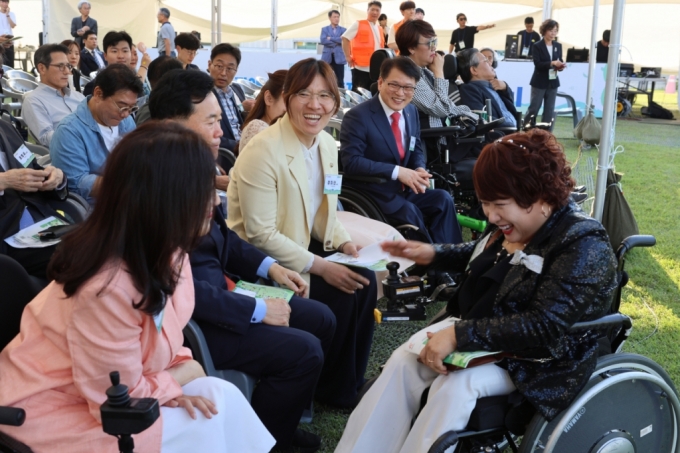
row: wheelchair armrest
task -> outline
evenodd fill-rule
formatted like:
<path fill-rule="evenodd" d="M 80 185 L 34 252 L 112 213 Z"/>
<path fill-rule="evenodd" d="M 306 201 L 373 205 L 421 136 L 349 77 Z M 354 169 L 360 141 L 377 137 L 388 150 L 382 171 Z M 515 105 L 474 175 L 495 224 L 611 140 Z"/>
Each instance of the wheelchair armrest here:
<path fill-rule="evenodd" d="M 514 127 L 498 127 L 493 130 L 496 131 L 502 132 L 508 134 L 518 132 L 518 129 Z"/>
<path fill-rule="evenodd" d="M 422 129 L 420 133 L 421 138 L 434 138 L 443 136 L 454 135 L 465 130 L 465 128 L 458 126 L 449 126 L 445 127 L 436 127 L 432 128 Z"/>
<path fill-rule="evenodd" d="M 616 253 L 617 260 L 619 260 L 630 250 L 635 247 L 651 247 L 656 244 L 656 240 L 654 236 L 648 235 L 633 235 L 624 239 L 617 250 Z"/>
<path fill-rule="evenodd" d="M 498 128 L 505 122 L 505 118 L 501 117 L 488 122 L 482 124 L 478 124 L 476 128 L 474 133 L 477 135 L 483 135 L 490 131 Z"/>
<path fill-rule="evenodd" d="M 193 358 L 201 364 L 207 376 L 211 376 L 215 377 L 219 376 L 212 360 L 206 340 L 198 324 L 192 318 L 183 330 L 184 337 L 189 345 L 189 348 L 192 350 Z"/>
<path fill-rule="evenodd" d="M 620 313 L 616 313 L 612 314 L 606 315 L 598 319 L 576 323 L 568 330 L 571 332 L 586 330 L 603 330 L 610 327 L 623 327 L 624 329 L 628 329 L 632 327 L 632 322 L 630 318 Z"/>
<path fill-rule="evenodd" d="M 388 179 L 372 176 L 350 175 L 342 172 L 343 180 L 358 182 L 374 184 L 383 184 L 388 182 Z"/>

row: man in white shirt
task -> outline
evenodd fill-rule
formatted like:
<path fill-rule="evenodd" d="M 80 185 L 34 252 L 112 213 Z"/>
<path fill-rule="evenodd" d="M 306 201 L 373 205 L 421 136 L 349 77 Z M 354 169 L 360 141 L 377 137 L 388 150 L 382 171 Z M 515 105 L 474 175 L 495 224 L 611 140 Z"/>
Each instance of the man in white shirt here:
<path fill-rule="evenodd" d="M 0 36 L 9 37 L 14 35 L 13 30 L 17 24 L 16 16 L 12 11 L 10 13 L 9 0 L 0 0 Z M 3 58 L 4 64 L 11 67 L 14 67 L 14 45 L 12 41 L 8 41 L 4 44 L 5 50 Z"/>
<path fill-rule="evenodd" d="M 94 31 L 88 30 L 83 35 L 84 48 L 81 50 L 80 67 L 81 72 L 88 78 L 92 72 L 96 72 L 105 68 L 107 63 L 102 52 L 97 48 L 98 42 L 98 36 Z"/>
<path fill-rule="evenodd" d="M 78 105 L 85 97 L 81 93 L 68 89 L 68 78 L 72 68 L 68 61 L 67 53 L 68 49 L 64 46 L 56 44 L 48 44 L 40 47 L 34 54 L 34 64 L 40 74 L 40 84 L 36 89 L 27 93 L 24 97 L 22 111 L 25 122 L 32 133 L 42 145 L 49 147 L 52 136 L 56 127 L 63 118 L 75 111 Z"/>
<path fill-rule="evenodd" d="M 381 12 L 382 4 L 378 1 L 373 0 L 368 3 L 367 19 L 358 21 L 352 24 L 342 36 L 342 48 L 352 73 L 352 90 L 358 92 L 359 87 L 370 89 L 371 81 L 369 73 L 370 65 L 370 58 L 373 52 L 384 47 L 384 34 L 377 22 Z"/>

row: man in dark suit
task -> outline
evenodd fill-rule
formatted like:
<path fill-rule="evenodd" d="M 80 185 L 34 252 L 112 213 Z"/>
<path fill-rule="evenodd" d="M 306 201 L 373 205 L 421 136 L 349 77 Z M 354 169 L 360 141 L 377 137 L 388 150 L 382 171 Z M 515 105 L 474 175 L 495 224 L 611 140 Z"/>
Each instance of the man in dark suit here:
<path fill-rule="evenodd" d="M 464 50 L 458 53 L 458 72 L 465 83 L 459 86 L 462 104 L 466 105 L 472 110 L 481 110 L 485 108 L 487 99 L 491 100 L 492 111 L 489 112 L 494 119 L 504 117 L 506 121 L 501 126 L 517 128 L 517 111 L 514 105 L 514 94 L 509 86 L 505 82 L 497 80 L 495 72 L 489 60 L 476 48 Z"/>
<path fill-rule="evenodd" d="M 235 369 L 251 375 L 259 381 L 252 396 L 252 407 L 277 441 L 276 451 L 291 451 L 293 446 L 312 453 L 320 447 L 320 437 L 296 428 L 303 411 L 310 403 L 322 368 L 324 356 L 334 335 L 336 318 L 326 305 L 304 298 L 308 293 L 308 286 L 300 275 L 279 265 L 275 261 L 228 229 L 224 220 L 226 213 L 220 204 L 214 209 L 210 232 L 202 238 L 197 248 L 190 255 L 196 297 L 193 317 L 203 329 L 215 366 L 219 369 Z M 153 88 L 149 102 L 151 119 L 174 119 L 200 134 L 209 145 L 216 159 L 222 133 L 220 123 L 221 109 L 213 91 L 213 80 L 203 72 L 176 69 L 165 74 Z M 297 292 L 288 303 L 283 299 L 260 299 L 232 291 L 234 281 L 256 282 L 258 278 L 270 279 Z"/>
<path fill-rule="evenodd" d="M 33 155 L 25 146 L 22 138 L 15 128 L 4 121 L 0 121 L 0 253 L 11 256 L 23 266 L 30 275 L 46 280 L 45 271 L 55 247 L 19 249 L 9 246 L 4 240 L 36 222 L 51 216 L 62 218 L 49 204 L 49 199 L 64 200 L 68 194 L 66 179 L 62 171 L 52 166 L 42 167 L 38 165 Z"/>
<path fill-rule="evenodd" d="M 218 100 L 222 110 L 221 125 L 224 134 L 219 147 L 235 151 L 236 143 L 240 140 L 241 128 L 246 114 L 253 106 L 255 100 L 246 100 L 242 88 L 237 84 L 232 83 L 241 60 L 241 53 L 238 48 L 226 43 L 222 43 L 214 47 L 211 52 L 211 58 L 208 63 L 208 71 L 213 79 L 215 86 L 214 93 Z"/>
<path fill-rule="evenodd" d="M 341 158 L 345 174 L 382 177 L 390 180 L 384 184 L 356 184 L 359 189 L 369 193 L 392 224 L 408 223 L 416 226 L 435 243 L 462 243 L 460 227 L 457 221 L 453 200 L 449 193 L 441 189 L 428 190 L 431 175 L 425 170 L 425 159 L 421 147 L 419 119 L 417 109 L 410 103 L 420 76 L 420 70 L 413 61 L 405 57 L 397 57 L 383 62 L 378 83 L 379 93 L 370 100 L 351 109 L 344 117 L 340 136 L 341 148 Z M 424 218 L 429 219 L 429 226 L 425 224 Z"/>
<path fill-rule="evenodd" d="M 80 63 L 80 71 L 88 78 L 92 72 L 95 72 L 106 67 L 107 63 L 103 53 L 97 49 L 98 38 L 96 32 L 89 30 L 84 33 L 83 37 L 84 47 L 81 51 Z"/>

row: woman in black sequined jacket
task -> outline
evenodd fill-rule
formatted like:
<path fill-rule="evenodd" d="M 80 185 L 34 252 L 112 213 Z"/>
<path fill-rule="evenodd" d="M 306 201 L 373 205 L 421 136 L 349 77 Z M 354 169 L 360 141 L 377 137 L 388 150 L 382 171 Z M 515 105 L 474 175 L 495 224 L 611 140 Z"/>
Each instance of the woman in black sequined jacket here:
<path fill-rule="evenodd" d="M 474 170 L 475 187 L 491 226 L 481 240 L 457 245 L 433 245 L 402 241 L 383 244 L 394 255 L 406 256 L 421 264 L 444 265 L 464 273 L 465 278 L 448 307 L 449 312 L 463 319 L 437 332 L 436 324 L 425 329 L 430 340 L 418 356 L 409 351 L 414 345 L 407 342 L 395 351 L 379 377 L 352 414 L 336 452 L 426 452 L 435 440 L 446 431 L 465 429 L 477 398 L 510 393 L 516 389 L 549 421 L 569 405 L 585 385 L 596 365 L 598 345 L 595 332 L 567 333 L 574 323 L 598 318 L 606 314 L 619 281 L 614 254 L 603 226 L 582 212 L 569 198 L 573 182 L 561 147 L 550 133 L 536 130 L 527 133 L 510 135 L 484 149 Z M 441 361 L 454 351 L 502 351 L 509 356 L 498 362 L 449 373 Z M 418 408 L 422 391 L 431 385 L 427 403 L 411 428 L 410 423 Z"/>

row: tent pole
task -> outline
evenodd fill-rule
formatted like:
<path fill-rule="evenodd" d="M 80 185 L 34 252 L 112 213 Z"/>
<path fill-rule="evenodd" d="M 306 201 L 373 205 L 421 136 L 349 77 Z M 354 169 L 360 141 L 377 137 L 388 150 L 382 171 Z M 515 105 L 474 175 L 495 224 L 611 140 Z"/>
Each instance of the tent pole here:
<path fill-rule="evenodd" d="M 49 42 L 48 38 L 49 30 L 50 6 L 50 0 L 42 0 L 43 14 L 43 42 L 44 44 Z"/>
<path fill-rule="evenodd" d="M 543 0 L 543 21 L 547 20 L 552 18 L 553 0 Z"/>
<path fill-rule="evenodd" d="M 607 174 L 609 167 L 610 149 L 613 145 L 615 136 L 614 123 L 616 113 L 615 109 L 619 63 L 625 0 L 614 0 L 610 42 L 607 66 L 607 73 L 600 142 L 597 170 L 597 177 L 593 215 L 596 220 L 602 221 L 606 188 Z"/>
<path fill-rule="evenodd" d="M 593 9 L 593 19 L 592 26 L 589 65 L 586 97 L 585 102 L 586 108 L 586 112 L 590 111 L 591 106 L 593 103 L 591 98 L 592 96 L 592 87 L 596 64 L 597 34 L 597 29 L 599 14 L 599 0 L 594 0 Z"/>
<path fill-rule="evenodd" d="M 211 4 L 210 8 L 211 12 L 211 47 L 215 47 L 216 45 L 216 32 L 217 34 L 216 27 L 216 0 L 211 0 Z"/>
<path fill-rule="evenodd" d="M 271 0 L 271 52 L 276 54 L 277 50 L 278 31 L 277 28 L 278 4 L 278 0 Z"/>
<path fill-rule="evenodd" d="M 217 34 L 216 39 L 217 37 L 217 44 L 221 44 L 222 42 L 222 0 L 217 0 L 216 16 Z"/>

